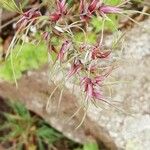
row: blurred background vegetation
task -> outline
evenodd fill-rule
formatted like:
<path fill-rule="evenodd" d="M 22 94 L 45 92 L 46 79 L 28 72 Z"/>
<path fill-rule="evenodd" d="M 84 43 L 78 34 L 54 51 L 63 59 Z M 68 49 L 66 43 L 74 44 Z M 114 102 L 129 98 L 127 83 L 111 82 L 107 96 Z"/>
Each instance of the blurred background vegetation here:
<path fill-rule="evenodd" d="M 39 117 L 35 114 L 26 109 L 26 107 L 21 103 L 17 101 L 11 100 L 10 102 L 10 100 L 5 103 L 3 101 L 3 108 L 5 105 L 5 111 L 0 110 L 0 140 L 1 145 L 7 149 L 16 150 L 46 150 L 99 150 L 97 143 L 93 141 L 94 142 L 90 141 L 88 142 L 83 145 L 73 142 L 75 141 L 70 140 L 50 126 L 41 118 Z"/>

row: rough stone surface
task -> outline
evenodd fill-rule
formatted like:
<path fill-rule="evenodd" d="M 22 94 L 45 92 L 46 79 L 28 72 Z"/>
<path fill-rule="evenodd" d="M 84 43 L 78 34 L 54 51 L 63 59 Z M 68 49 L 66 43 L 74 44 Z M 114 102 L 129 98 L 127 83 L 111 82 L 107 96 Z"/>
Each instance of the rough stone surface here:
<path fill-rule="evenodd" d="M 0 98 L 4 99 L 19 100 L 25 104 L 28 109 L 40 116 L 52 126 L 56 129 L 61 132 L 67 137 L 75 141 L 80 143 L 84 143 L 90 139 L 96 140 L 103 148 L 102 150 L 108 150 L 106 149 L 116 150 L 117 148 L 115 144 L 107 131 L 102 127 L 88 117 L 86 116 L 82 125 L 76 130 L 75 130 L 78 125 L 80 124 L 85 112 L 82 108 L 79 111 L 79 106 L 77 102 L 77 98 L 71 93 L 67 90 L 69 89 L 64 89 L 63 95 L 61 99 L 61 103 L 59 108 L 59 100 L 61 92 L 59 88 L 53 93 L 54 90 L 56 87 L 56 85 L 50 82 L 48 84 L 48 74 L 47 72 L 48 68 L 46 67 L 41 70 L 28 72 L 28 74 L 23 75 L 21 79 L 18 82 L 18 88 L 13 84 L 8 83 L 3 81 L 0 81 Z M 46 108 L 49 99 L 49 105 L 46 110 Z M 73 117 L 72 115 L 78 110 L 78 114 L 77 112 Z M 50 100 L 50 96 L 53 92 L 51 98 Z"/>
<path fill-rule="evenodd" d="M 106 129 L 114 140 L 119 150 L 146 150 L 150 148 L 150 74 L 150 31 L 150 19 L 141 23 L 141 27 L 137 26 L 132 29 L 126 33 L 122 58 L 122 64 L 119 69 L 115 70 L 113 74 L 117 76 L 117 80 L 120 80 L 119 84 L 112 86 L 113 89 L 112 100 L 119 102 L 114 104 L 120 109 L 122 109 L 127 113 L 123 113 L 117 110 L 112 106 L 107 107 L 106 109 L 102 109 L 96 108 L 92 106 L 89 110 L 88 115 L 91 118 Z M 126 83 L 121 82 L 121 81 L 129 81 Z M 111 99 L 109 103 L 112 103 Z"/>

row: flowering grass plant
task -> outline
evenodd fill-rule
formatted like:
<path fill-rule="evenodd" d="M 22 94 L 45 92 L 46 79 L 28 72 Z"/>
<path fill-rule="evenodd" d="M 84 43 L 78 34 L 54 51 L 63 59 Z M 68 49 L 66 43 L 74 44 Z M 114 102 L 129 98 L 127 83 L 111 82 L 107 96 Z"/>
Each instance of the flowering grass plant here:
<path fill-rule="evenodd" d="M 26 41 L 23 37 L 27 37 L 28 41 L 37 45 L 43 42 L 47 45 L 50 67 L 50 79 L 57 85 L 56 87 L 50 96 L 49 101 L 54 93 L 57 88 L 64 88 L 68 82 L 79 86 L 77 87 L 82 89 L 80 90 L 86 101 L 105 101 L 105 97 L 102 90 L 105 82 L 112 72 L 116 67 L 115 63 L 112 61 L 115 52 L 114 49 L 118 42 L 119 37 L 113 42 L 111 47 L 107 48 L 104 41 L 105 37 L 105 23 L 108 22 L 118 31 L 117 26 L 111 18 L 114 16 L 117 18 L 122 15 L 127 17 L 128 11 L 125 5 L 131 1 L 122 0 L 115 1 L 115 5 L 106 1 L 100 0 L 81 0 L 77 3 L 72 1 L 62 0 L 54 0 L 56 1 L 51 1 L 53 5 L 48 9 L 48 13 L 44 14 L 41 13 L 40 9 L 46 2 L 44 1 L 39 7 L 30 9 L 24 12 L 18 6 L 13 3 L 16 11 L 20 13 L 20 18 L 15 27 L 16 33 L 8 49 L 6 56 L 11 58 L 12 69 L 15 79 L 15 70 L 13 66 L 12 51 L 17 44 L 20 43 L 23 45 Z M 93 18 L 100 18 L 99 26 L 101 26 L 100 32 L 96 33 L 92 33 L 91 26 L 91 22 Z M 81 33 L 82 37 L 79 41 L 76 36 L 76 34 Z M 94 39 L 92 42 L 88 40 L 91 38 L 91 33 L 94 34 Z M 16 56 L 17 58 L 22 49 L 20 48 Z M 36 29 L 35 33 L 31 31 L 31 27 Z M 61 78 L 62 82 L 59 84 L 57 78 Z M 50 103 L 48 102 L 47 109 Z M 61 99 L 62 93 L 59 98 Z M 7 7 L 11 7 L 8 4 Z M 141 12 L 135 11 L 133 11 L 139 13 Z"/>

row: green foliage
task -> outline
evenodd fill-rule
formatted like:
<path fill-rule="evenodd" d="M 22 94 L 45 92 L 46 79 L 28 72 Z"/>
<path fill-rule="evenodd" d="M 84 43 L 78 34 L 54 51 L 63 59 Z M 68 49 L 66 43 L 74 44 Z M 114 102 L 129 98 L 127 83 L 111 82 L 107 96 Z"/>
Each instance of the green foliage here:
<path fill-rule="evenodd" d="M 21 13 L 22 11 L 22 7 L 21 3 L 16 4 L 16 1 L 14 0 L 0 0 L 0 7 L 2 7 L 9 11 L 16 12 L 17 12 Z M 25 0 L 25 1 L 26 1 L 27 0 Z"/>
<path fill-rule="evenodd" d="M 23 72 L 29 70 L 33 69 L 37 69 L 41 66 L 45 64 L 47 61 L 47 49 L 45 44 L 44 43 L 40 43 L 40 44 L 36 46 L 32 44 L 28 43 L 21 46 L 22 45 L 17 45 L 10 55 L 0 66 L 0 78 L 7 81 L 14 81 L 13 68 L 14 70 L 15 78 L 18 79 L 20 78 Z M 12 54 L 12 58 L 11 56 Z"/>
<path fill-rule="evenodd" d="M 112 32 L 116 30 L 118 26 L 118 16 L 114 15 L 108 15 L 108 19 L 106 20 L 105 21 L 104 26 L 104 30 L 111 31 L 112 31 Z M 98 17 L 93 17 L 91 21 L 91 24 L 93 28 L 94 32 L 99 33 L 103 28 L 102 18 Z"/>
<path fill-rule="evenodd" d="M 73 4 L 73 0 L 67 0 L 67 2 L 70 6 L 71 5 Z"/>
<path fill-rule="evenodd" d="M 58 139 L 63 137 L 62 136 L 61 134 L 54 131 L 55 130 L 46 125 L 43 125 L 39 128 L 38 128 L 36 132 L 37 132 L 37 136 L 41 139 L 43 140 L 41 141 L 44 141 L 49 144 L 51 144 L 58 140 Z"/>
<path fill-rule="evenodd" d="M 75 41 L 80 42 L 84 42 L 82 41 L 86 40 L 86 42 L 90 44 L 94 44 L 96 41 L 97 40 L 96 35 L 94 32 L 90 32 L 86 33 L 86 38 L 83 32 L 79 32 L 77 33 L 76 33 L 74 37 L 75 39 Z"/>
<path fill-rule="evenodd" d="M 97 143 L 93 142 L 89 142 L 85 144 L 84 143 L 83 150 L 99 150 Z"/>
<path fill-rule="evenodd" d="M 98 145 L 96 142 L 88 142 L 84 144 L 83 147 L 84 148 L 78 148 L 73 150 L 99 150 Z"/>
<path fill-rule="evenodd" d="M 22 12 L 22 8 L 23 8 L 27 5 L 29 0 L 20 0 L 20 1 L 16 3 L 16 0 L 0 0 L 0 7 L 1 7 L 9 11 L 21 13 Z"/>
<path fill-rule="evenodd" d="M 40 149 L 38 150 L 42 150 L 44 149 L 44 145 L 46 144 L 50 147 L 53 143 L 61 139 L 63 136 L 45 123 L 43 120 L 36 116 L 31 116 L 30 112 L 27 110 L 23 104 L 16 102 L 13 102 L 9 103 L 9 105 L 12 110 L 12 112 L 11 113 L 5 112 L 3 112 L 4 116 L 5 116 L 6 120 L 4 124 L 0 126 L 0 131 L 4 131 L 4 130 L 8 132 L 8 134 L 3 135 L 5 136 L 0 135 L 0 142 L 2 143 L 9 142 L 13 144 L 13 141 L 16 141 L 16 149 L 18 150 L 22 149 L 18 147 L 22 147 L 24 145 L 28 146 L 28 148 L 35 147 Z"/>
<path fill-rule="evenodd" d="M 92 26 L 95 32 L 98 33 L 104 28 L 104 31 L 105 30 L 113 32 L 113 31 L 117 30 L 118 26 L 118 22 L 119 18 L 118 15 L 112 14 L 111 15 L 107 15 L 107 17 L 108 17 L 105 21 L 104 27 L 103 28 L 102 18 L 100 17 L 92 17 L 91 23 L 90 23 Z M 105 1 L 104 2 L 104 3 L 111 6 L 115 6 L 121 3 L 121 0 L 107 0 Z"/>
<path fill-rule="evenodd" d="M 61 140 L 65 140 L 68 144 L 68 147 L 70 150 L 77 146 L 80 147 L 73 150 L 99 150 L 98 146 L 96 142 L 92 142 L 90 141 L 86 143 L 80 148 L 82 146 L 66 138 L 61 134 L 54 129 L 50 127 L 47 123 L 37 116 L 30 113 L 25 107 L 22 103 L 14 101 L 9 101 L 8 104 L 9 108 L 9 112 L 1 112 L 5 118 L 5 122 L 4 123 L 0 125 L 0 132 L 2 133 L 3 130 L 4 134 L 0 134 L 0 143 L 2 144 L 6 143 L 5 144 L 9 143 L 14 149 L 18 150 L 22 150 L 24 146 L 26 146 L 30 149 L 36 150 L 35 149 L 41 150 L 50 149 L 53 145 L 54 147 L 55 143 Z"/>
<path fill-rule="evenodd" d="M 104 3 L 109 5 L 113 5 L 114 6 L 119 4 L 123 1 L 121 0 L 105 0 Z"/>

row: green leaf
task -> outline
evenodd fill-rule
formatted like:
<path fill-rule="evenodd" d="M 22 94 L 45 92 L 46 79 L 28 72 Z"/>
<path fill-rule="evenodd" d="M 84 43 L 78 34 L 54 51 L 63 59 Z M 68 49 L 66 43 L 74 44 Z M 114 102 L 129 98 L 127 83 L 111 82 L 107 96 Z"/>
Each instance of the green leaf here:
<path fill-rule="evenodd" d="M 38 142 L 39 150 L 45 150 L 44 146 L 41 139 L 39 138 L 38 137 Z"/>
<path fill-rule="evenodd" d="M 27 119 L 31 119 L 30 113 L 29 112 L 24 105 L 24 104 L 17 102 L 12 102 L 9 104 L 11 108 L 12 108 L 16 115 L 18 115 L 18 116 L 23 118 L 24 120 Z"/>
<path fill-rule="evenodd" d="M 110 14 L 112 15 L 107 15 L 108 19 L 107 17 L 107 20 L 105 20 L 104 29 L 105 30 L 113 32 L 113 31 L 117 30 L 118 26 L 118 22 L 119 18 L 117 15 Z M 93 29 L 95 33 L 99 33 L 102 29 L 103 27 L 102 26 L 103 22 L 102 24 L 102 18 L 98 17 L 93 17 L 90 23 L 93 28 Z"/>
<path fill-rule="evenodd" d="M 29 43 L 27 43 L 23 45 L 17 45 L 14 49 L 10 55 L 12 55 L 12 59 L 11 61 L 11 57 L 7 58 L 5 62 L 2 62 L 4 63 L 0 65 L 0 78 L 7 81 L 14 82 L 14 76 L 15 73 L 15 78 L 18 79 L 20 78 L 23 72 L 28 70 L 37 69 L 43 65 L 47 63 L 48 59 L 47 50 L 46 45 L 43 43 L 41 43 L 38 45 L 37 46 Z M 14 70 L 14 74 L 13 73 L 13 68 Z"/>
<path fill-rule="evenodd" d="M 112 5 L 110 6 L 114 5 L 113 6 L 120 4 L 122 0 L 105 0 L 105 2 L 104 3 L 108 5 Z"/>
<path fill-rule="evenodd" d="M 51 144 L 56 141 L 60 139 L 61 137 L 62 139 L 62 135 L 57 132 L 53 129 L 47 126 L 48 125 L 43 125 L 42 127 L 38 128 L 37 133 L 37 134 L 39 138 L 43 139 L 43 140 L 48 142 L 48 144 Z"/>
<path fill-rule="evenodd" d="M 87 43 L 92 44 L 94 44 L 96 42 L 97 38 L 96 34 L 93 32 L 89 32 L 86 34 L 87 40 L 86 38 L 87 42 Z M 84 33 L 82 32 L 78 32 L 80 33 L 76 33 L 74 39 L 75 37 L 75 41 L 79 42 L 83 42 L 85 39 Z"/>
<path fill-rule="evenodd" d="M 21 9 L 19 5 L 17 5 L 15 0 L 0 0 L 0 6 L 4 8 L 9 11 L 16 12 L 20 12 L 20 14 L 22 10 Z"/>
<path fill-rule="evenodd" d="M 84 143 L 83 150 L 99 150 L 97 143 L 93 142 L 89 142 L 85 144 Z"/>

